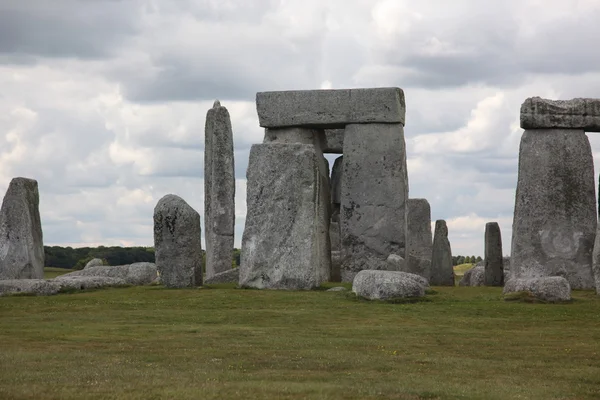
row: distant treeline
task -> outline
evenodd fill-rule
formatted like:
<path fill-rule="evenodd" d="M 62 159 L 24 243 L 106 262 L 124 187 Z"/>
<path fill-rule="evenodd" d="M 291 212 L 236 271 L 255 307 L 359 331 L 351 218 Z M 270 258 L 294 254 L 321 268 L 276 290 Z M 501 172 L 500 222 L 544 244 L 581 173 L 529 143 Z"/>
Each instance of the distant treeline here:
<path fill-rule="evenodd" d="M 462 256 L 458 255 L 460 256 L 454 256 L 452 257 L 453 265 L 459 265 L 467 263 L 472 263 L 474 264 L 478 262 L 483 260 L 482 257 L 478 256 Z"/>
<path fill-rule="evenodd" d="M 54 246 L 44 246 L 45 254 L 45 266 L 52 267 L 70 269 L 82 269 L 91 259 L 96 258 L 103 259 L 106 265 L 122 265 L 131 264 L 137 262 L 155 262 L 155 253 L 153 247 L 121 247 L 117 246 L 107 247 L 103 246 L 95 247 L 84 247 L 78 248 Z M 232 260 L 232 266 L 240 266 L 240 249 L 234 249 Z"/>

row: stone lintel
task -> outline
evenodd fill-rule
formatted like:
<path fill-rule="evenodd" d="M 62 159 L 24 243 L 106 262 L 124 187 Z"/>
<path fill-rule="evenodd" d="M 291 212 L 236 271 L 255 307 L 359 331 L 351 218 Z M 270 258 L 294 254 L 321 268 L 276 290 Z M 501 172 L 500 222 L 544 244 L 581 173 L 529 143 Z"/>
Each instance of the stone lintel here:
<path fill-rule="evenodd" d="M 520 126 L 524 129 L 581 129 L 588 132 L 600 132 L 600 99 L 582 98 L 577 98 L 570 100 L 550 100 L 537 97 L 533 97 L 525 100 L 521 107 L 520 116 Z"/>
<path fill-rule="evenodd" d="M 256 103 L 260 126 L 267 128 L 295 126 L 302 126 L 323 128 L 344 128 L 346 124 L 367 123 L 398 123 L 404 125 L 405 121 L 405 106 L 404 93 L 401 88 L 386 88 L 325 90 L 308 90 L 290 91 L 258 92 L 256 96 Z"/>

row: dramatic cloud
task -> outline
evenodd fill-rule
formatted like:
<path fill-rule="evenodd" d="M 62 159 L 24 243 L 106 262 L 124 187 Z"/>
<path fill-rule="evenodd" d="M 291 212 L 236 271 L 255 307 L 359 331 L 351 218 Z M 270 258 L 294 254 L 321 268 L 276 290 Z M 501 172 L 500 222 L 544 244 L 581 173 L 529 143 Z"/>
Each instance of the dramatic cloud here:
<path fill-rule="evenodd" d="M 500 222 L 506 255 L 509 251 L 520 136 L 517 113 L 524 98 L 537 95 L 550 98 L 597 97 L 600 92 L 600 55 L 594 51 L 600 32 L 600 3 L 594 0 L 534 0 L 493 2 L 425 0 L 296 1 L 262 0 L 257 1 L 77 0 L 0 1 L 0 191 L 5 191 L 12 176 L 26 176 L 39 180 L 45 242 L 49 244 L 92 245 L 152 245 L 152 208 L 167 193 L 179 194 L 203 215 L 203 158 L 205 114 L 217 97 L 229 110 L 233 123 L 236 164 L 236 246 L 240 245 L 245 216 L 245 176 L 250 145 L 263 141 L 254 103 L 256 91 L 296 89 L 398 86 L 405 90 L 407 104 L 406 137 L 411 197 L 425 197 L 431 202 L 433 217 L 447 219 L 454 254 L 483 255 L 483 234 L 486 221 Z M 593 150 L 599 148 L 600 136 L 589 135 Z"/>

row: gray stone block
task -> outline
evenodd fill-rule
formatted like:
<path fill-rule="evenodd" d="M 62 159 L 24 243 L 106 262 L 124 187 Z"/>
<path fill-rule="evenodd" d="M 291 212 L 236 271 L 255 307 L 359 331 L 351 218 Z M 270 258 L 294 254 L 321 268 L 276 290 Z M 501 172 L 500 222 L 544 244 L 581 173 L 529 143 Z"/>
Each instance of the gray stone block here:
<path fill-rule="evenodd" d="M 42 279 L 11 279 L 7 280 L 0 280 L 0 296 L 19 294 L 24 294 L 44 296 L 52 295 L 56 294 L 60 291 L 61 287 L 58 283 Z"/>
<path fill-rule="evenodd" d="M 406 272 L 410 272 L 429 279 L 431 275 L 432 242 L 431 221 L 431 210 L 429 202 L 425 199 L 408 199 L 408 207 L 407 216 L 408 222 L 407 245 L 407 257 Z"/>
<path fill-rule="evenodd" d="M 375 88 L 371 89 L 317 90 L 291 91 L 263 92 L 256 93 L 256 101 L 260 127 L 271 128 L 297 126 L 327 128 L 343 128 L 346 124 L 365 123 L 395 123 L 404 125 L 405 119 L 405 109 L 404 94 L 401 88 Z"/>
<path fill-rule="evenodd" d="M 485 270 L 485 266 L 481 265 L 476 265 L 470 269 L 465 272 L 463 276 L 459 282 L 459 286 L 484 286 Z"/>
<path fill-rule="evenodd" d="M 198 286 L 202 285 L 202 267 L 203 261 L 201 243 L 200 215 L 179 196 L 169 194 L 160 199 L 154 210 L 154 238 L 156 262 L 162 284 L 167 287 L 180 288 Z M 232 254 L 230 254 L 230 264 Z"/>
<path fill-rule="evenodd" d="M 423 297 L 428 286 L 426 281 L 420 276 L 408 273 L 395 271 L 369 270 L 361 270 L 355 277 L 353 281 L 352 291 L 358 296 L 371 300 L 383 300 L 395 298 L 418 297 Z"/>
<path fill-rule="evenodd" d="M 263 289 L 311 289 L 328 280 L 331 272 L 331 252 L 329 234 L 329 210 L 330 204 L 327 173 L 321 172 L 322 156 L 321 150 L 310 144 L 292 144 L 269 143 L 252 145 L 247 173 L 247 214 L 242 243 L 240 274 L 240 286 Z"/>
<path fill-rule="evenodd" d="M 521 107 L 520 120 L 522 129 L 577 129 L 589 132 L 600 132 L 600 99 L 581 98 L 577 98 L 570 100 L 553 100 L 543 99 L 539 97 L 533 97 L 525 100 Z"/>
<path fill-rule="evenodd" d="M 507 281 L 503 290 L 503 294 L 506 295 L 514 293 L 526 292 L 541 300 L 549 302 L 558 302 L 571 300 L 571 288 L 567 280 L 564 277 L 554 276 L 552 277 L 543 277 L 519 279 L 511 279 Z"/>
<path fill-rule="evenodd" d="M 203 284 L 214 284 L 235 283 L 239 283 L 239 274 L 240 268 L 230 269 L 231 270 L 221 272 L 205 279 Z"/>
<path fill-rule="evenodd" d="M 37 181 L 25 178 L 13 178 L 10 183 L 0 209 L 0 279 L 43 279 L 44 257 L 43 239 L 39 208 L 39 195 Z"/>
<path fill-rule="evenodd" d="M 432 250 L 431 277 L 429 281 L 432 286 L 455 286 L 451 247 L 448 238 L 448 229 L 445 220 L 437 220 L 436 222 Z"/>
<path fill-rule="evenodd" d="M 510 274 L 510 278 L 519 278 L 553 276 L 564 276 L 573 289 L 590 289 L 595 287 L 592 271 L 592 254 L 596 231 L 595 185 L 593 159 L 588 139 L 583 130 L 526 130 L 522 136 L 519 155 L 519 167 L 513 225 Z"/>
<path fill-rule="evenodd" d="M 104 264 L 103 260 L 98 258 L 94 258 L 87 263 L 84 268 L 85 269 L 98 266 L 103 266 Z"/>
<path fill-rule="evenodd" d="M 406 250 L 408 181 L 403 126 L 399 124 L 353 124 L 347 126 L 345 135 L 340 217 L 342 240 L 342 281 L 351 281 L 360 270 L 385 270 L 389 268 L 386 261 L 390 253 L 404 256 Z"/>
<path fill-rule="evenodd" d="M 497 222 L 491 222 L 486 224 L 485 233 L 484 251 L 485 253 L 485 276 L 484 280 L 486 286 L 503 286 L 504 282 L 503 257 L 502 250 L 502 241 L 500 228 Z"/>
<path fill-rule="evenodd" d="M 341 154 L 343 153 L 344 129 L 325 129 L 325 143 L 323 149 L 323 153 Z"/>
<path fill-rule="evenodd" d="M 205 233 L 206 255 L 206 276 L 210 277 L 220 272 L 226 271 L 231 268 L 234 242 L 235 207 L 234 203 L 235 189 L 233 137 L 230 116 L 227 109 L 215 101 L 214 106 L 207 113 L 205 127 L 205 151 L 204 164 L 205 200 Z"/>
<path fill-rule="evenodd" d="M 153 283 L 157 278 L 157 267 L 154 263 L 144 262 L 139 262 L 128 265 L 116 266 L 91 266 L 79 271 L 76 271 L 58 276 L 55 280 L 70 279 L 84 277 L 99 277 L 114 278 L 122 280 L 124 284 L 139 286 Z"/>
<path fill-rule="evenodd" d="M 341 205 L 341 189 L 342 185 L 343 165 L 343 156 L 339 156 L 334 162 L 331 172 L 330 187 L 332 204 Z"/>
<path fill-rule="evenodd" d="M 102 276 L 60 276 L 50 281 L 59 285 L 61 291 L 66 290 L 81 290 L 96 289 L 106 287 L 111 287 L 124 286 L 129 284 L 123 279 L 114 277 Z"/>

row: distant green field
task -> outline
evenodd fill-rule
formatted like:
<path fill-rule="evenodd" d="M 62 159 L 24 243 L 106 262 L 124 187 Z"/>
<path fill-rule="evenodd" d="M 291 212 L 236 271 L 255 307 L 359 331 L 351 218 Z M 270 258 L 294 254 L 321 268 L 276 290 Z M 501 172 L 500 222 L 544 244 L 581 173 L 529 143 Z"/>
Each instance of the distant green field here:
<path fill-rule="evenodd" d="M 502 301 L 501 288 L 481 287 L 436 288 L 423 302 L 404 304 L 358 301 L 348 293 L 317 291 L 267 291 L 234 289 L 227 285 L 214 288 L 175 290 L 157 286 L 110 289 L 45 297 L 0 297 L 0 399 L 315 399 L 600 399 L 600 298 L 592 292 L 574 292 L 574 303 L 553 305 Z"/>
<path fill-rule="evenodd" d="M 44 270 L 44 278 L 47 279 L 51 279 L 64 274 L 75 271 L 71 269 L 56 268 L 50 267 L 45 267 Z"/>

